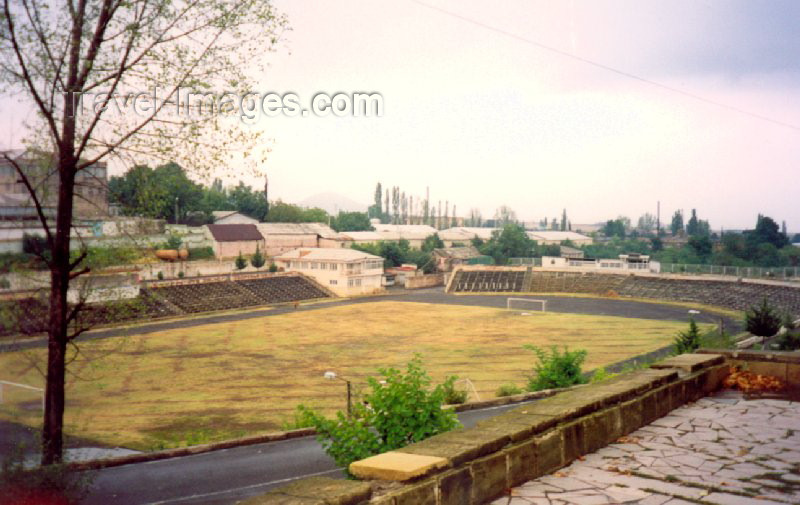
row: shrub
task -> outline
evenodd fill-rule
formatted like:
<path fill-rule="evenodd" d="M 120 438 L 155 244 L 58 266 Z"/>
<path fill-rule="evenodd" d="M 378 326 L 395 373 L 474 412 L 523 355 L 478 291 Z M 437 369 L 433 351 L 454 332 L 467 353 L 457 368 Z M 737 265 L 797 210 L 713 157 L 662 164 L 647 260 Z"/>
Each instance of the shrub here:
<path fill-rule="evenodd" d="M 569 351 L 565 345 L 562 353 L 556 346 L 552 346 L 549 351 L 533 345 L 526 345 L 525 348 L 534 352 L 538 358 L 538 362 L 534 368 L 534 374 L 530 376 L 527 387 L 528 391 L 538 391 L 546 389 L 561 388 L 577 384 L 582 384 L 588 382 L 582 375 L 581 367 L 587 355 L 587 350 Z"/>
<path fill-rule="evenodd" d="M 350 417 L 339 411 L 334 419 L 328 419 L 310 409 L 300 406 L 301 413 L 317 430 L 319 440 L 325 450 L 339 466 L 347 468 L 351 462 L 416 442 L 460 426 L 454 411 L 440 408 L 444 401 L 444 388 L 441 384 L 429 391 L 431 380 L 423 368 L 420 357 L 416 356 L 408 363 L 405 373 L 393 368 L 378 370 L 384 378 L 383 384 L 373 377 L 367 381 L 372 392 L 365 396 L 365 402 L 355 404 Z"/>
<path fill-rule="evenodd" d="M 496 392 L 496 397 L 502 397 L 515 395 L 523 393 L 523 390 L 515 384 L 509 384 L 504 384 L 499 387 Z"/>
<path fill-rule="evenodd" d="M 786 351 L 791 351 L 800 350 L 800 330 L 793 329 L 788 330 L 779 337 L 776 342 L 779 350 Z"/>
<path fill-rule="evenodd" d="M 214 252 L 212 247 L 208 246 L 207 247 L 191 248 L 188 249 L 188 258 L 190 261 L 206 259 L 214 258 Z"/>
<path fill-rule="evenodd" d="M 275 263 L 271 263 L 269 267 L 269 272 L 274 273 L 278 271 L 278 268 L 276 264 Z"/>
<path fill-rule="evenodd" d="M 247 260 L 242 256 L 241 251 L 238 256 L 235 260 L 235 267 L 239 270 L 240 270 L 244 269 L 247 265 Z"/>
<path fill-rule="evenodd" d="M 468 397 L 468 391 L 463 389 L 456 389 L 455 386 L 456 376 L 449 376 L 442 385 L 444 393 L 444 403 L 449 405 L 462 404 L 466 402 Z"/>
<path fill-rule="evenodd" d="M 175 250 L 179 249 L 182 244 L 182 240 L 177 234 L 169 234 L 165 243 L 165 249 L 170 249 Z"/>
<path fill-rule="evenodd" d="M 770 305 L 766 297 L 764 297 L 759 305 L 749 307 L 745 314 L 745 330 L 754 335 L 764 337 L 769 337 L 775 335 L 780 328 L 781 324 L 781 319 L 775 308 Z"/>
<path fill-rule="evenodd" d="M 39 235 L 23 233 L 22 242 L 22 246 L 23 252 L 41 258 L 49 257 L 49 251 L 46 238 Z"/>
<path fill-rule="evenodd" d="M 185 274 L 183 271 L 179 271 L 177 275 L 179 279 L 180 278 L 184 278 Z"/>
<path fill-rule="evenodd" d="M 690 317 L 689 328 L 686 332 L 679 332 L 674 341 L 674 352 L 676 355 L 693 352 L 700 347 L 700 334 L 699 329 L 694 319 Z"/>
<path fill-rule="evenodd" d="M 7 278 L 3 277 L 1 278 L 0 279 L 0 289 L 8 289 L 11 287 L 11 283 L 10 282 Z"/>
<path fill-rule="evenodd" d="M 608 372 L 605 367 L 600 367 L 594 371 L 590 380 L 591 383 L 596 383 L 604 381 L 614 377 L 619 374 Z"/>
<path fill-rule="evenodd" d="M 310 409 L 301 404 L 297 406 L 295 411 L 290 419 L 284 420 L 281 424 L 281 429 L 284 431 L 288 431 L 306 428 L 314 426 L 313 415 L 310 415 Z"/>
<path fill-rule="evenodd" d="M 253 267 L 257 269 L 261 268 L 265 263 L 266 261 L 264 257 L 261 253 L 259 248 L 257 245 L 257 249 L 254 255 L 251 257 L 250 262 Z"/>
<path fill-rule="evenodd" d="M 13 452 L 4 458 L 0 470 L 0 503 L 19 504 L 48 504 L 71 505 L 80 503 L 88 493 L 91 483 L 91 474 L 87 472 L 72 472 L 63 464 L 31 468 L 25 468 L 22 447 L 16 447 Z"/>
<path fill-rule="evenodd" d="M 158 280 L 162 280 L 164 279 L 164 275 L 162 271 L 159 271 L 157 274 L 157 278 Z"/>

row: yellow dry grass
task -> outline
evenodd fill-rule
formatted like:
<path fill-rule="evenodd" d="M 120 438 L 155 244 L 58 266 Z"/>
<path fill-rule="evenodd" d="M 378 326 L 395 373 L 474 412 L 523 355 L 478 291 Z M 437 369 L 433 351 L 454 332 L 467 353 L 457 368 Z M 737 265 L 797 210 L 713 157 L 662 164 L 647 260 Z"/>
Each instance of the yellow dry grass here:
<path fill-rule="evenodd" d="M 685 323 L 601 316 L 530 312 L 526 317 L 517 312 L 491 308 L 381 301 L 320 309 L 167 331 L 156 334 L 83 342 L 70 367 L 67 390 L 66 430 L 69 435 L 92 439 L 102 443 L 144 449 L 197 443 L 278 429 L 300 402 L 328 411 L 345 407 L 345 383 L 322 379 L 328 369 L 352 380 L 356 389 L 365 385 L 367 376 L 375 376 L 377 367 L 402 367 L 418 352 L 435 381 L 442 381 L 447 374 L 471 379 L 483 399 L 491 398 L 499 385 L 512 382 L 522 386 L 535 361 L 533 353 L 522 348 L 523 344 L 568 346 L 589 351 L 585 369 L 606 365 L 668 345 Z M 0 354 L 0 379 L 41 386 L 44 382 L 37 369 L 42 369 L 46 351 L 40 350 Z M 0 417 L 37 427 L 41 421 L 40 397 L 19 392 L 0 405 Z"/>

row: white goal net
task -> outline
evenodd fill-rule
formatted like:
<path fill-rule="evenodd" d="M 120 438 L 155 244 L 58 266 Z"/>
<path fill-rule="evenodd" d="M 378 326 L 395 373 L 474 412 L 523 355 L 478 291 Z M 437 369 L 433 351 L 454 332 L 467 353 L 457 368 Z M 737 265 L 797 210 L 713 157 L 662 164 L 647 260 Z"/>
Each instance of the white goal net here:
<path fill-rule="evenodd" d="M 543 312 L 546 312 L 547 301 L 539 299 L 519 298 L 507 298 L 507 310 L 514 310 L 522 311 L 533 310 L 539 310 Z"/>

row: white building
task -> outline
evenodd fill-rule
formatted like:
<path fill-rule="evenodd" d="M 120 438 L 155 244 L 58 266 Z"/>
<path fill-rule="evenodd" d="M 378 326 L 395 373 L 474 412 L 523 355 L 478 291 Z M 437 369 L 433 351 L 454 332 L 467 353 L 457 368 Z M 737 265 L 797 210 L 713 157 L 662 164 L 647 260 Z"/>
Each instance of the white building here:
<path fill-rule="evenodd" d="M 382 283 L 384 259 L 380 257 L 348 248 L 299 248 L 284 253 L 274 258 L 275 264 L 287 271 L 296 271 L 313 278 L 319 283 L 327 287 L 340 296 L 348 296 L 364 294 L 372 294 L 383 290 Z"/>
<path fill-rule="evenodd" d="M 535 241 L 540 245 L 557 245 L 564 241 L 568 240 L 577 246 L 588 245 L 594 243 L 592 238 L 582 234 L 570 231 L 528 231 L 527 234 L 531 239 Z"/>
<path fill-rule="evenodd" d="M 650 261 L 649 256 L 633 253 L 619 255 L 619 259 L 597 259 L 575 258 L 542 256 L 542 269 L 574 269 L 584 271 L 629 272 L 641 272 L 660 273 L 660 262 L 656 261 Z"/>
<path fill-rule="evenodd" d="M 259 224 L 258 220 L 235 211 L 212 211 L 212 215 L 214 219 L 214 224 Z"/>

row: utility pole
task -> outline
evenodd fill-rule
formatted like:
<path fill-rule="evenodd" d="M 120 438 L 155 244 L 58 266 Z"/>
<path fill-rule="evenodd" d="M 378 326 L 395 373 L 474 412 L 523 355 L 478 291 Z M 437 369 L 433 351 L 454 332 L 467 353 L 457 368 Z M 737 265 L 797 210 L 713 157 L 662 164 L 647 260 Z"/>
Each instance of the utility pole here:
<path fill-rule="evenodd" d="M 660 237 L 660 201 L 657 201 L 657 224 L 656 237 Z"/>

